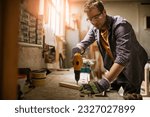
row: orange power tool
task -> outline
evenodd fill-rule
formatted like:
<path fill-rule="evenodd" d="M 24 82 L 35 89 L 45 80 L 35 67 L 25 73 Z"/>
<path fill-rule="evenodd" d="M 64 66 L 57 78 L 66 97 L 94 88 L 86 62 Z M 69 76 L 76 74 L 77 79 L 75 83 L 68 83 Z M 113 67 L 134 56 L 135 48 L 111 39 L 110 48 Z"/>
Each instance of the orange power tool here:
<path fill-rule="evenodd" d="M 81 68 L 83 64 L 83 62 L 82 57 L 80 53 L 75 53 L 74 57 L 73 58 L 73 64 L 75 76 L 75 79 L 78 85 L 78 82 L 80 78 L 80 74 Z"/>

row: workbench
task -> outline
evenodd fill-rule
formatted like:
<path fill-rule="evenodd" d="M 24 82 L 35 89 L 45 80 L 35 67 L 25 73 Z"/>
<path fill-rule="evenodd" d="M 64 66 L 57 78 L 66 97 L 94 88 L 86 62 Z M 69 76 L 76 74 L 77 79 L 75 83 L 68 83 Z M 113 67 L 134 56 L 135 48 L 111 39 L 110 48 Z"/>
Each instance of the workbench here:
<path fill-rule="evenodd" d="M 25 94 L 24 99 L 30 100 L 34 99 L 43 100 L 123 100 L 123 98 L 115 91 L 110 91 L 106 93 L 107 96 L 102 97 L 90 96 L 86 95 L 83 97 L 80 96 L 80 92 L 77 90 L 69 88 L 63 87 L 62 87 L 58 84 L 61 82 L 65 82 L 72 83 L 76 84 L 76 82 L 74 78 L 74 73 L 73 69 L 68 69 L 70 70 L 60 70 L 62 71 L 55 70 L 53 71 L 48 75 L 47 76 L 45 85 L 40 87 L 36 87 L 29 92 Z"/>

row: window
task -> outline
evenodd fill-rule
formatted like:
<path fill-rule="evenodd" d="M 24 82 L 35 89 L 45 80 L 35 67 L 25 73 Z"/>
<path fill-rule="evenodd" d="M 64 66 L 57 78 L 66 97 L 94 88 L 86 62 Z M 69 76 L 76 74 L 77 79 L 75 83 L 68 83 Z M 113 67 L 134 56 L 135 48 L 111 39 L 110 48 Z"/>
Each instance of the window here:
<path fill-rule="evenodd" d="M 46 43 L 54 45 L 54 43 L 53 43 L 55 40 L 55 36 L 57 36 L 64 37 L 65 35 L 65 25 L 68 25 L 69 27 L 69 5 L 68 0 L 44 0 L 40 0 L 40 7 L 39 5 L 40 9 L 39 14 L 42 14 L 43 13 L 44 22 L 45 24 L 44 23 L 45 33 L 45 39 Z M 43 5 L 43 1 L 44 1 L 44 5 Z M 43 6 L 45 7 L 43 8 L 42 6 Z M 42 10 L 44 9 L 44 11 Z"/>
<path fill-rule="evenodd" d="M 64 22 L 65 18 L 66 17 L 64 17 L 66 13 L 64 12 L 66 11 L 68 12 L 67 8 L 69 7 L 67 7 L 65 10 L 65 4 L 68 4 L 68 0 L 51 0 L 49 17 L 50 27 L 50 28 L 54 34 L 58 36 L 62 36 L 64 35 L 64 31 L 65 21 Z M 66 19 L 68 19 L 67 17 Z"/>
<path fill-rule="evenodd" d="M 69 5 L 68 0 L 66 0 L 66 25 L 69 26 L 69 18 L 70 20 L 69 13 Z"/>

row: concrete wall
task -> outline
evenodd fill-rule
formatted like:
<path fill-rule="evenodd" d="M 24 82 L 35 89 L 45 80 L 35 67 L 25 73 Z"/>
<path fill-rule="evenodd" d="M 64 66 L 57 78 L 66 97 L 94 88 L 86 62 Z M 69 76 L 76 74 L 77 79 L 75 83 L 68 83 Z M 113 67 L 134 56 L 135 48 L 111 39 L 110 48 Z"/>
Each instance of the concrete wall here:
<path fill-rule="evenodd" d="M 66 39 L 66 48 L 67 52 L 66 50 L 66 56 L 65 63 L 66 67 L 69 67 L 67 68 L 72 67 L 72 61 L 71 63 L 72 53 L 72 48 L 76 46 L 76 44 L 80 41 L 79 36 L 79 31 L 77 30 L 69 30 L 69 28 L 66 32 L 66 36 L 67 34 Z"/>
<path fill-rule="evenodd" d="M 150 43 L 150 29 L 144 29 L 144 24 L 145 26 L 144 22 L 145 24 L 144 18 L 145 20 L 145 16 L 150 16 L 150 5 L 140 5 L 139 10 L 139 15 L 140 13 L 139 18 L 139 34 L 140 42 L 145 48 L 148 53 L 149 59 L 150 57 L 150 45 L 149 47 Z"/>
<path fill-rule="evenodd" d="M 30 47 L 22 46 L 22 44 L 19 48 L 19 56 L 18 67 L 21 68 L 31 68 L 32 70 L 44 68 L 46 67 L 46 63 L 45 65 L 44 60 L 42 57 L 42 48 L 34 47 Z"/>
<path fill-rule="evenodd" d="M 149 48 L 150 41 L 149 36 L 150 38 L 150 28 L 149 30 L 144 29 L 144 20 L 145 16 L 150 16 L 150 5 L 141 5 L 140 3 L 136 2 L 108 2 L 105 4 L 107 11 L 107 13 L 111 15 L 119 15 L 123 17 L 129 21 L 132 25 L 135 31 L 137 38 L 140 43 L 145 49 L 147 51 L 149 58 L 150 56 L 150 46 Z"/>
<path fill-rule="evenodd" d="M 139 20 L 138 22 L 139 18 L 139 12 L 138 8 L 139 10 L 138 6 L 139 8 L 139 3 L 133 2 L 106 2 L 105 5 L 106 11 L 108 15 L 113 15 L 111 16 L 119 15 L 128 20 L 132 25 L 134 29 L 137 36 L 138 36 L 139 32 Z"/>

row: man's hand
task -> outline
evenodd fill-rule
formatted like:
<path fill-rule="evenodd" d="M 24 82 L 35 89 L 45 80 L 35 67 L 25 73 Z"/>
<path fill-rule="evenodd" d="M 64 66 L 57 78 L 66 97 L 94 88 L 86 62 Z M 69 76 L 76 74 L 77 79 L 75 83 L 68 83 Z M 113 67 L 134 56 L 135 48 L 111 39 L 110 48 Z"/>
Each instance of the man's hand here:
<path fill-rule="evenodd" d="M 72 50 L 72 58 L 75 54 L 76 53 L 80 53 L 81 55 L 81 49 L 77 48 L 79 47 L 74 47 Z"/>
<path fill-rule="evenodd" d="M 103 78 L 99 81 L 94 82 L 90 82 L 87 84 L 83 84 L 80 89 L 80 92 L 86 94 L 95 94 L 102 93 L 102 92 L 107 90 L 110 86 L 110 85 L 109 81 L 104 78 Z"/>

